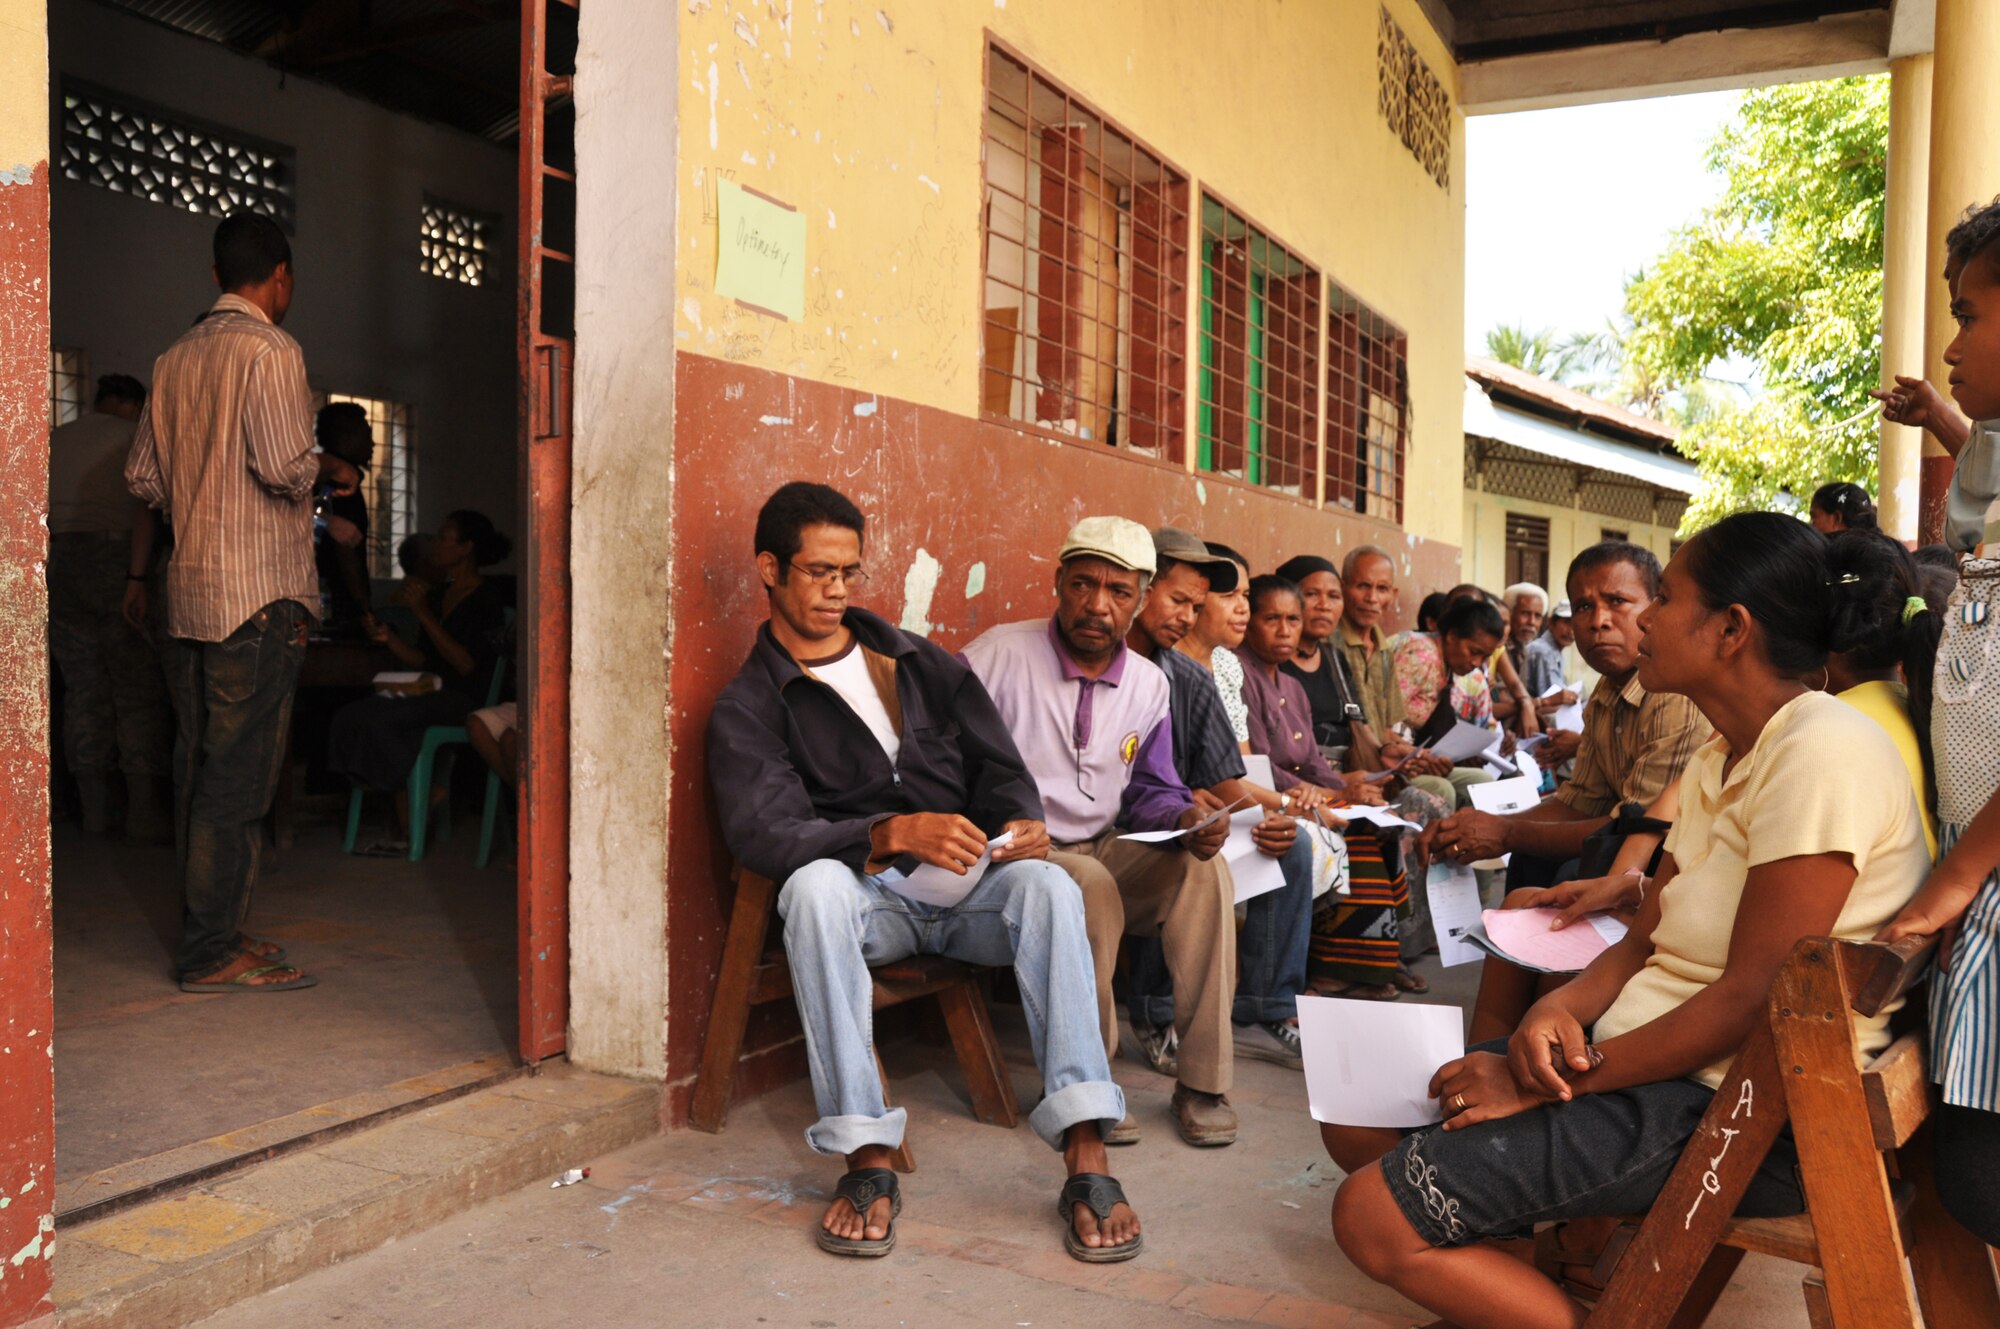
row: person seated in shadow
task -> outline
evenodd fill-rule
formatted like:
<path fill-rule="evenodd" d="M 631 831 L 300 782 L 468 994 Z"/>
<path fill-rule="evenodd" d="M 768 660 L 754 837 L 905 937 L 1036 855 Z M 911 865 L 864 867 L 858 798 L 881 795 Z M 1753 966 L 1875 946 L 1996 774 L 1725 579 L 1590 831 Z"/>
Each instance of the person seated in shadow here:
<path fill-rule="evenodd" d="M 1685 696 L 1714 726 L 1684 768 L 1685 794 L 1656 880 L 1633 927 L 1570 983 L 1538 1001 L 1509 1040 L 1477 1044 L 1436 1071 L 1427 1088 L 1445 1120 L 1406 1131 L 1324 1124 L 1321 1139 L 1347 1175 L 1332 1204 L 1335 1240 L 1360 1270 L 1463 1329 L 1573 1329 L 1584 1313 L 1555 1281 L 1491 1243 L 1539 1223 L 1645 1213 L 1656 1201 L 1742 1045 L 1766 1014 L 1771 983 L 1799 940 L 1809 937 L 1870 938 L 1914 896 L 1928 869 L 1924 820 L 1895 740 L 1871 717 L 1815 687 L 1832 650 L 1853 650 L 1865 586 L 1830 569 L 1826 542 L 1794 517 L 1755 511 L 1728 517 L 1693 537 L 1673 558 L 1641 618 L 1638 676 L 1648 694 Z M 1805 1209 L 1792 1140 L 1782 1135 L 1755 1168 L 1738 1215 L 1784 1217 Z M 1863 1056 L 1888 1046 L 1890 1009 L 1876 1016 L 1849 1015 Z"/>
<path fill-rule="evenodd" d="M 331 622 L 350 632 L 362 621 L 370 601 L 367 562 L 370 515 L 366 495 L 358 489 L 342 496 L 323 486 L 324 492 L 316 496 L 315 563 L 321 585 L 330 598 Z M 323 452 L 342 458 L 364 473 L 370 468 L 375 440 L 363 406 L 353 402 L 335 402 L 322 407 L 315 418 L 315 438 Z"/>
<path fill-rule="evenodd" d="M 369 636 L 389 649 L 403 668 L 436 677 L 437 688 L 408 695 L 372 696 L 349 704 L 334 714 L 328 741 L 327 768 L 365 787 L 397 790 L 398 829 L 407 835 L 409 820 L 406 783 L 428 727 L 458 725 L 488 698 L 507 608 L 501 585 L 482 576 L 480 569 L 507 557 L 511 543 L 482 512 L 459 509 L 445 518 L 432 547 L 435 581 L 411 575 L 402 583 L 396 601 L 414 614 L 420 631 L 415 645 L 404 641 L 379 620 L 369 621 Z M 431 792 L 433 805 L 444 793 L 440 786 Z M 372 847 L 388 853 L 393 845 Z"/>

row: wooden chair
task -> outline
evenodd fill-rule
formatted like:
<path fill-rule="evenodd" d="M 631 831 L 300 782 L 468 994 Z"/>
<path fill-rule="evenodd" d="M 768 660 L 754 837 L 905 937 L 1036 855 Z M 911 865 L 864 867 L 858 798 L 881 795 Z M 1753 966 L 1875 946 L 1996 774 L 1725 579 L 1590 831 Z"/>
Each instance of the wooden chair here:
<path fill-rule="evenodd" d="M 723 1129 L 751 1008 L 792 997 L 792 979 L 781 943 L 773 946 L 769 935 L 778 887 L 766 878 L 739 868 L 735 875 L 737 885 L 705 1045 L 690 1112 L 690 1123 L 713 1134 Z M 880 1010 L 922 997 L 934 996 L 941 1006 L 951 1040 L 966 1078 L 975 1114 L 982 1122 L 1013 1128 L 1019 1122 L 1019 1107 L 978 985 L 982 968 L 938 956 L 914 956 L 872 968 L 874 1009 Z M 916 1165 L 906 1143 L 896 1162 L 897 1171 L 912 1172 Z M 884 1102 L 889 1102 L 884 1074 Z"/>
<path fill-rule="evenodd" d="M 1772 987 L 1766 1020 L 1753 1032 L 1648 1216 L 1614 1241 L 1598 1268 L 1610 1275 L 1587 1323 L 1619 1329 L 1699 1329 L 1746 1252 L 1777 1256 L 1808 1266 L 1803 1288 L 1813 1329 L 1964 1329 L 2000 1325 L 2000 1289 L 1985 1245 L 1945 1215 L 1936 1196 L 1926 1122 L 1934 1106 L 1922 1031 L 1906 1032 L 1861 1071 L 1848 1009 L 1872 1016 L 1916 985 L 1926 972 L 1932 948 L 1915 939 L 1889 946 L 1818 939 L 1801 940 Z M 1788 1121 L 1793 1130 L 1809 1212 L 1793 1218 L 1737 1220 L 1731 1217 L 1759 1166 Z"/>

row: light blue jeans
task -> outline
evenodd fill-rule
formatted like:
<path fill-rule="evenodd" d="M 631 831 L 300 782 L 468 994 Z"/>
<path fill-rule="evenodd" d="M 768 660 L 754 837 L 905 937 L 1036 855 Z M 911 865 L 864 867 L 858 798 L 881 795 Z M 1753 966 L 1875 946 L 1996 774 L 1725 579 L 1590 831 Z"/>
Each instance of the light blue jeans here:
<path fill-rule="evenodd" d="M 1285 885 L 1244 902 L 1244 919 L 1237 933 L 1237 986 L 1230 1015 L 1236 1025 L 1278 1023 L 1297 1015 L 1297 999 L 1306 984 L 1313 908 L 1312 885 L 1312 851 L 1309 837 L 1301 831 L 1281 861 Z M 1128 979 L 1128 1011 L 1135 1023 L 1167 1028 L 1174 1024 L 1175 1001 L 1159 938 L 1135 939 Z"/>
<path fill-rule="evenodd" d="M 913 901 L 836 861 L 819 859 L 786 880 L 777 900 L 802 1023 L 819 1118 L 805 1133 L 815 1152 L 842 1156 L 867 1145 L 899 1146 L 905 1133 L 906 1111 L 885 1107 L 873 1046 L 870 966 L 917 954 L 936 954 L 988 966 L 1012 965 L 1026 1012 L 1033 1052 L 1044 1077 L 1044 1097 L 1029 1116 L 1030 1125 L 1049 1146 L 1059 1148 L 1070 1125 L 1094 1120 L 1107 1130 L 1125 1116 L 1124 1095 L 1111 1078 L 1096 1011 L 1095 979 L 1080 890 L 1067 872 L 1047 861 L 1019 861 L 992 866 L 965 900 L 948 910 Z"/>

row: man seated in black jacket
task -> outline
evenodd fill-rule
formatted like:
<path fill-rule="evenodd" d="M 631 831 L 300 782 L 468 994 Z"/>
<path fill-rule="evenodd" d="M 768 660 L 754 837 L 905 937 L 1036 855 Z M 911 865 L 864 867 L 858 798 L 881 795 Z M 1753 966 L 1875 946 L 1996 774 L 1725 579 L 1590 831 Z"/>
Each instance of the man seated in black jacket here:
<path fill-rule="evenodd" d="M 1124 1117 L 1123 1095 L 1111 1078 L 1101 1037 L 1081 893 L 1072 878 L 1047 860 L 1049 844 L 1038 790 L 982 685 L 962 660 L 848 602 L 867 580 L 861 564 L 864 517 L 844 495 L 822 485 L 793 481 L 775 492 L 758 515 L 754 552 L 771 609 L 746 662 L 715 703 L 708 729 L 709 764 L 725 837 L 740 866 L 783 883 L 778 900 L 819 1114 L 805 1136 L 815 1152 L 845 1155 L 848 1169 L 819 1228 L 819 1245 L 839 1255 L 882 1255 L 892 1248 L 900 1197 L 890 1158 L 904 1136 L 905 1112 L 885 1107 L 873 1048 L 870 966 L 922 952 L 1015 969 L 1046 1090 L 1029 1124 L 1064 1156 L 1068 1178 L 1061 1195 L 1068 1253 L 1089 1263 L 1130 1259 L 1141 1248 L 1140 1223 L 1109 1171 L 1101 1132 Z"/>

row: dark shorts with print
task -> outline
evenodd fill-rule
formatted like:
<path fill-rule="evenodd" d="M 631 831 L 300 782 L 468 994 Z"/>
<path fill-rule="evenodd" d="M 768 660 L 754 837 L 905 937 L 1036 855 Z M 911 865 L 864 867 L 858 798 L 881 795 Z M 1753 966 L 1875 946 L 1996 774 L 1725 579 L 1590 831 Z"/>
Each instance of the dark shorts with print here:
<path fill-rule="evenodd" d="M 1416 1231 L 1435 1247 L 1450 1247 L 1530 1232 L 1537 1223 L 1567 1218 L 1641 1216 L 1651 1208 L 1715 1094 L 1695 1081 L 1680 1080 L 1591 1095 L 1451 1132 L 1428 1126 L 1410 1134 L 1380 1161 L 1387 1188 Z M 1759 1168 L 1736 1212 L 1743 1217 L 1789 1217 L 1805 1210 L 1790 1131 L 1781 1136 Z M 1506 1041 L 1496 1039 L 1469 1050 L 1505 1054 Z"/>

